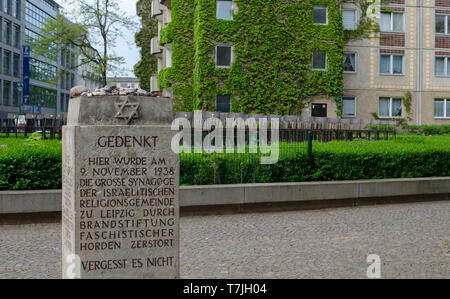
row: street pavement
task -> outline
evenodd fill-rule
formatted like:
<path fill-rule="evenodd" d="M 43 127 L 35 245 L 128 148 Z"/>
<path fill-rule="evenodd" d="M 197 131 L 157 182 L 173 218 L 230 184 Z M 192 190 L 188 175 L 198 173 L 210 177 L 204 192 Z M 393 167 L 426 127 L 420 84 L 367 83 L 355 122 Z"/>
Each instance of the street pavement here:
<path fill-rule="evenodd" d="M 302 211 L 206 216 L 181 217 L 181 278 L 365 278 L 369 264 L 366 259 L 369 254 L 376 254 L 381 258 L 381 278 L 450 278 L 449 268 L 450 254 L 450 201 L 416 203 Z M 61 278 L 61 223 L 39 223 L 22 225 L 0 225 L 0 278 Z"/>

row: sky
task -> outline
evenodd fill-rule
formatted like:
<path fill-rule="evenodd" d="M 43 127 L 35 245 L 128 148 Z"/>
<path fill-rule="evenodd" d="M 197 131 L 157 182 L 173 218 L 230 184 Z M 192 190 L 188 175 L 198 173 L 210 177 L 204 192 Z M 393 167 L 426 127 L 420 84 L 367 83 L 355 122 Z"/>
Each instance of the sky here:
<path fill-rule="evenodd" d="M 134 77 L 133 68 L 136 63 L 140 60 L 139 48 L 137 48 L 134 40 L 134 36 L 135 32 L 130 32 L 126 41 L 120 38 L 117 42 L 117 47 L 115 48 L 116 54 L 124 57 L 127 65 L 123 66 L 128 69 L 128 74 L 121 74 L 121 76 L 130 76 Z M 140 24 L 140 20 L 136 13 L 136 0 L 118 0 L 122 11 L 125 11 L 130 16 L 139 24 Z M 139 31 L 139 25 L 137 29 L 136 27 L 136 31 Z"/>
<path fill-rule="evenodd" d="M 137 0 L 117 0 L 122 11 L 124 12 L 135 21 L 138 25 L 134 32 L 129 32 L 126 30 L 124 30 L 124 35 L 127 39 L 118 38 L 116 47 L 113 49 L 116 55 L 124 57 L 126 63 L 121 67 L 127 70 L 114 75 L 120 76 L 135 77 L 133 70 L 134 65 L 140 60 L 140 55 L 139 50 L 136 46 L 134 39 L 135 32 L 139 30 L 140 24 L 140 18 L 136 14 L 136 4 Z M 57 0 L 56 2 L 62 6 L 66 8 L 68 5 L 67 0 Z"/>

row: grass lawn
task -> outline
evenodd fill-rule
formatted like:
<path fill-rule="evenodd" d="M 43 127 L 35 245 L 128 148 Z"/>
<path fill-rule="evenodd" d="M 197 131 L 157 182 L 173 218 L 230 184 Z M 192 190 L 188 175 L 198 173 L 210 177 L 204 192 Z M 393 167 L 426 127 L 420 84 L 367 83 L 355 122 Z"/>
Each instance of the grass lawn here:
<path fill-rule="evenodd" d="M 444 135 L 424 136 L 405 134 L 399 134 L 395 138 L 388 141 L 357 141 L 349 142 L 335 141 L 327 143 L 314 143 L 313 151 L 341 152 L 350 152 L 367 151 L 380 153 L 387 152 L 421 151 L 430 150 L 439 150 L 450 151 L 450 134 Z"/>
<path fill-rule="evenodd" d="M 431 150 L 437 150 L 450 151 L 450 134 L 444 135 L 424 136 L 409 134 L 398 134 L 395 139 L 375 141 L 334 141 L 326 143 L 317 142 L 313 142 L 313 152 L 329 152 L 336 153 L 340 152 L 344 153 L 365 152 L 381 153 L 386 152 L 417 152 Z M 34 150 L 54 151 L 59 152 L 61 148 L 62 144 L 60 140 L 42 140 L 40 134 L 30 135 L 24 140 L 23 135 L 18 138 L 12 137 L 6 138 L 4 134 L 0 133 L 0 155 L 20 151 L 28 151 L 31 147 Z M 291 144 L 282 142 L 280 145 L 280 154 L 295 154 L 300 148 L 302 152 L 306 152 L 306 143 L 297 143 Z"/>
<path fill-rule="evenodd" d="M 4 155 L 13 154 L 17 154 L 18 152 L 49 151 L 55 154 L 61 153 L 62 148 L 62 144 L 60 140 L 42 140 L 40 134 L 28 135 L 27 139 L 23 139 L 23 134 L 19 135 L 19 138 L 15 138 L 15 136 L 11 136 L 7 139 L 4 134 L 0 132 L 0 156 Z"/>

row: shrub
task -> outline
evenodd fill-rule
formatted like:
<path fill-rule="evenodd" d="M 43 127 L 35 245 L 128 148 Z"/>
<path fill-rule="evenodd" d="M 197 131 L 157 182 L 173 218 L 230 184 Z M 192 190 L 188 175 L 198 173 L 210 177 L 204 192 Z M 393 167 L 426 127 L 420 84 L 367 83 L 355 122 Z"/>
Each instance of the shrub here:
<path fill-rule="evenodd" d="M 55 189 L 61 188 L 61 142 L 57 141 L 41 141 L 32 139 L 28 140 L 14 139 L 0 139 L 0 190 L 32 190 Z"/>
<path fill-rule="evenodd" d="M 395 140 L 385 141 L 357 141 L 351 142 L 335 141 L 328 143 L 314 143 L 314 167 L 312 167 L 307 154 L 305 144 L 282 144 L 279 162 L 272 165 L 260 165 L 260 157 L 256 154 L 180 154 L 180 185 L 238 184 L 247 183 L 292 182 L 350 180 L 450 176 L 450 135 L 436 136 L 398 135 Z M 61 189 L 61 143 L 57 141 L 18 141 L 14 139 L 0 139 L 0 190 L 22 190 Z"/>
<path fill-rule="evenodd" d="M 410 133 L 429 136 L 430 135 L 439 135 L 450 134 L 450 124 L 446 124 L 442 125 L 412 125 L 404 126 L 403 129 Z"/>

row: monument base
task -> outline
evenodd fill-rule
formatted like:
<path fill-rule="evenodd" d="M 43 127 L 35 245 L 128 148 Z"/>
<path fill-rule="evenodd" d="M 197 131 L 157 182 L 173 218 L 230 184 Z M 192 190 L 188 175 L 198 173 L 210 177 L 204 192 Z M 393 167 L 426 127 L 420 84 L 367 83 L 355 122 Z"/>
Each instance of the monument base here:
<path fill-rule="evenodd" d="M 106 97 L 83 97 L 71 100 L 69 110 L 67 126 L 63 128 L 63 201 L 62 206 L 63 278 L 179 278 L 179 156 L 171 151 L 172 136 L 176 133 L 169 128 L 173 113 L 171 100 L 162 98 L 108 96 Z"/>

